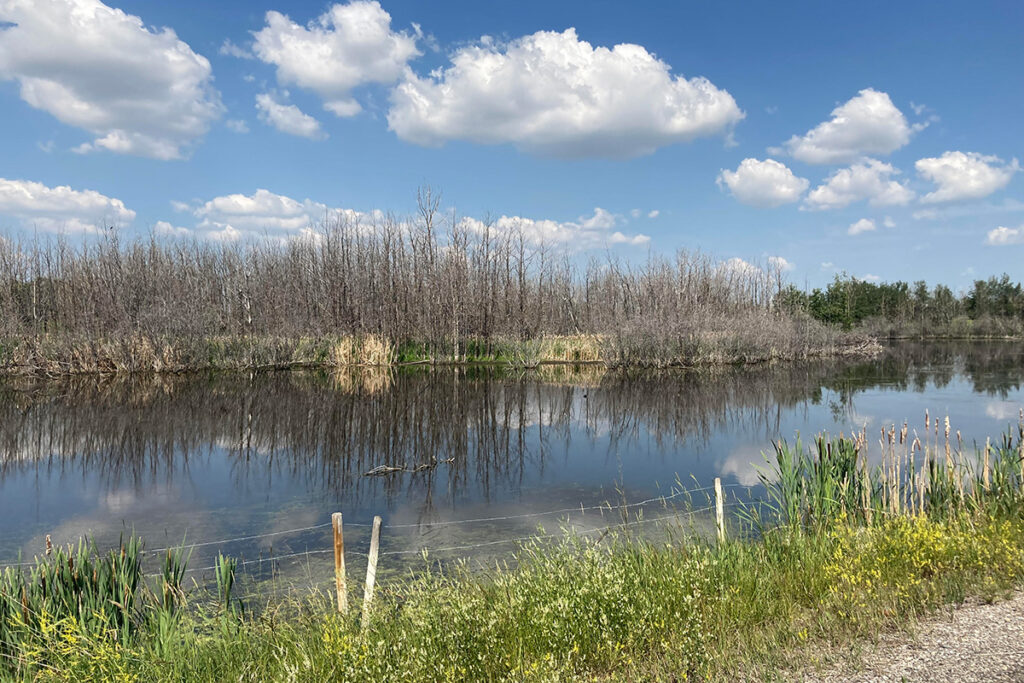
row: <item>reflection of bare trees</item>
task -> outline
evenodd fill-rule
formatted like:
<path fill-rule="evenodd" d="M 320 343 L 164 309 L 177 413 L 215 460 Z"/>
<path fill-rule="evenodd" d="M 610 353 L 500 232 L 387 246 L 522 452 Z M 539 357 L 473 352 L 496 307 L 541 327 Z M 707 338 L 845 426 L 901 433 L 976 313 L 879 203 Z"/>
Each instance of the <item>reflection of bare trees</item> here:
<path fill-rule="evenodd" d="M 876 361 L 843 365 L 822 362 L 696 372 L 675 371 L 620 373 L 549 371 L 545 374 L 508 372 L 491 368 L 423 369 L 344 377 L 302 372 L 148 378 L 133 380 L 68 379 L 57 382 L 26 380 L 0 385 L 0 476 L 32 467 L 44 475 L 80 472 L 96 475 L 111 488 L 174 481 L 199 460 L 223 456 L 239 485 L 269 485 L 278 477 L 311 491 L 331 491 L 354 501 L 371 498 L 431 500 L 432 495 L 468 492 L 487 497 L 500 488 L 517 487 L 527 475 L 541 476 L 552 455 L 601 442 L 624 453 L 636 439 L 651 437 L 665 449 L 684 442 L 704 442 L 724 430 L 763 431 L 766 439 L 777 436 L 783 410 L 805 403 L 820 403 L 826 388 L 850 401 L 856 392 L 878 386 L 911 389 L 932 381 L 941 387 L 962 371 L 977 391 L 998 394 L 1021 387 L 1024 376 L 1018 347 L 1007 345 L 945 345 L 904 345 Z M 385 478 L 368 478 L 362 474 L 379 465 L 419 466 L 452 457 L 454 462 Z"/>

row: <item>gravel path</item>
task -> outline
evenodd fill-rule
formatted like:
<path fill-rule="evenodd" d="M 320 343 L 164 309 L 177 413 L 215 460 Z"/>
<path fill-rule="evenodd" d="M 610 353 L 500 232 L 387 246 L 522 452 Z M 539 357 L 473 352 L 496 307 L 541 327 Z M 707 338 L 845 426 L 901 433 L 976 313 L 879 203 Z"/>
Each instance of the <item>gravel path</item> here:
<path fill-rule="evenodd" d="M 983 604 L 967 605 L 952 612 L 920 623 L 912 637 L 905 634 L 886 634 L 857 660 L 832 670 L 819 677 L 809 676 L 803 680 L 825 683 L 912 682 L 924 681 L 959 682 L 1024 682 L 1024 593 L 1018 592 L 1011 599 L 988 605 Z"/>

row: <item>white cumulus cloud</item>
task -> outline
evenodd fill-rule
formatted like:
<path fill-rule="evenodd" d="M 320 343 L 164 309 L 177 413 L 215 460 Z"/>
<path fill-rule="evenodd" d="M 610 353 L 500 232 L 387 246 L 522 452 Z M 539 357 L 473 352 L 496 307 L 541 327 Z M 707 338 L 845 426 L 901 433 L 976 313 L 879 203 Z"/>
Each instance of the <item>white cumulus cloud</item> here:
<path fill-rule="evenodd" d="M 162 234 L 177 236 L 193 234 L 201 238 L 222 241 L 261 238 L 284 240 L 307 237 L 316 239 L 316 226 L 326 222 L 345 221 L 354 226 L 367 229 L 384 217 L 383 212 L 377 211 L 366 213 L 349 209 L 336 208 L 310 199 L 298 200 L 262 188 L 250 195 L 238 194 L 223 195 L 189 207 L 196 220 L 195 227 L 187 234 L 184 229 L 165 223 L 157 223 L 156 230 Z M 620 245 L 645 245 L 651 238 L 642 234 L 627 234 L 619 230 L 622 218 L 598 206 L 593 212 L 574 221 L 560 221 L 509 216 L 503 216 L 489 223 L 471 217 L 463 218 L 460 224 L 462 228 L 481 234 L 489 230 L 492 235 L 511 235 L 520 230 L 528 242 L 573 251 Z"/>
<path fill-rule="evenodd" d="M 780 272 L 788 272 L 795 269 L 795 264 L 780 256 L 769 256 L 766 261 L 770 267 Z"/>
<path fill-rule="evenodd" d="M 256 106 L 260 120 L 287 134 L 304 137 L 315 140 L 323 140 L 328 136 L 322 131 L 319 121 L 303 112 L 296 106 L 292 104 L 284 104 L 277 101 L 274 96 L 268 93 L 263 93 L 256 96 Z"/>
<path fill-rule="evenodd" d="M 918 174 L 937 185 L 937 189 L 923 196 L 920 201 L 928 203 L 967 199 L 977 199 L 987 196 L 1004 187 L 1009 183 L 1014 173 L 1020 170 L 1019 162 L 1015 159 L 1008 165 L 998 157 L 957 151 L 947 151 L 939 157 L 919 159 L 915 164 Z"/>
<path fill-rule="evenodd" d="M 38 182 L 0 178 L 0 214 L 14 218 L 24 227 L 53 232 L 96 232 L 107 226 L 119 226 L 133 221 L 136 215 L 134 211 L 127 208 L 121 200 L 109 197 L 93 190 L 75 190 L 67 186 L 50 187 Z"/>
<path fill-rule="evenodd" d="M 249 196 L 239 193 L 215 197 L 193 209 L 193 213 L 198 220 L 195 228 L 203 237 L 231 241 L 246 237 L 260 237 L 287 238 L 301 235 L 304 231 L 324 220 L 343 217 L 358 221 L 365 215 L 352 210 L 331 208 L 324 204 L 307 199 L 301 201 L 263 189 L 259 189 Z"/>
<path fill-rule="evenodd" d="M 276 65 L 278 81 L 285 85 L 293 85 L 316 92 L 324 101 L 324 107 L 338 116 L 351 116 L 361 111 L 361 106 L 352 95 L 352 90 L 358 86 L 370 83 L 392 83 L 401 77 L 409 60 L 421 54 L 416 45 L 416 37 L 404 31 L 391 31 L 391 17 L 378 2 L 357 0 L 347 4 L 334 4 L 322 15 L 305 26 L 296 23 L 287 16 L 271 10 L 265 16 L 266 26 L 254 34 L 253 51 L 261 61 Z"/>
<path fill-rule="evenodd" d="M 80 152 L 104 150 L 167 160 L 186 156 L 190 147 L 207 132 L 212 121 L 224 111 L 218 93 L 213 87 L 209 60 L 196 53 L 169 28 L 148 28 L 138 17 L 110 7 L 97 0 L 0 0 L 0 80 L 17 80 L 21 98 L 31 106 L 46 111 L 65 124 L 91 132 L 96 138 L 75 148 Z"/>
<path fill-rule="evenodd" d="M 865 218 L 863 218 L 850 225 L 847 231 L 849 235 L 857 235 L 865 232 L 876 231 L 877 226 L 874 220 Z"/>
<path fill-rule="evenodd" d="M 153 227 L 153 232 L 158 235 L 176 238 L 188 237 L 194 233 L 191 229 L 174 225 L 166 221 L 157 221 Z"/>
<path fill-rule="evenodd" d="M 986 244 L 993 246 L 1000 246 L 1016 244 L 1024 244 L 1024 225 L 1016 228 L 1002 227 L 998 227 L 988 232 L 986 239 Z"/>
<path fill-rule="evenodd" d="M 866 200 L 873 206 L 904 205 L 912 201 L 915 195 L 910 189 L 892 177 L 900 172 L 889 164 L 873 159 L 865 159 L 847 168 L 841 169 L 830 175 L 826 181 L 809 193 L 805 201 L 805 207 L 813 209 L 828 209 L 841 208 L 857 201 Z"/>
<path fill-rule="evenodd" d="M 721 170 L 716 182 L 721 187 L 727 187 L 733 196 L 740 202 L 758 207 L 773 207 L 797 201 L 809 185 L 809 180 L 795 176 L 787 166 L 772 159 L 762 161 L 752 158 L 747 158 L 740 163 L 736 171 Z"/>
<path fill-rule="evenodd" d="M 869 88 L 860 91 L 857 95 L 832 111 L 830 120 L 823 122 L 802 136 L 794 136 L 785 143 L 785 148 L 795 159 L 814 164 L 827 164 L 848 163 L 868 155 L 886 155 L 908 143 L 913 132 L 923 126 L 911 126 L 904 115 L 892 102 L 888 94 Z"/>
<path fill-rule="evenodd" d="M 502 216 L 489 225 L 483 221 L 473 218 L 465 218 L 462 222 L 463 227 L 479 234 L 483 234 L 489 230 L 494 234 L 522 234 L 528 242 L 537 245 L 543 244 L 573 250 L 600 248 L 613 245 L 643 245 L 649 242 L 649 236 L 642 234 L 629 235 L 615 229 L 619 224 L 618 217 L 602 208 L 597 207 L 591 216 L 581 216 L 575 221 L 558 221 L 547 219 L 535 219 L 516 216 Z"/>
<path fill-rule="evenodd" d="M 504 43 L 486 38 L 459 49 L 450 57 L 450 65 L 421 78 L 410 71 L 392 93 L 388 125 L 402 139 L 422 145 L 440 145 L 451 140 L 467 140 L 485 145 L 510 143 L 527 152 L 558 157 L 633 157 L 649 154 L 662 146 L 729 131 L 744 115 L 731 95 L 704 78 L 673 76 L 668 65 L 637 44 L 620 44 L 608 49 L 580 40 L 572 27 L 562 32 L 541 31 Z"/>

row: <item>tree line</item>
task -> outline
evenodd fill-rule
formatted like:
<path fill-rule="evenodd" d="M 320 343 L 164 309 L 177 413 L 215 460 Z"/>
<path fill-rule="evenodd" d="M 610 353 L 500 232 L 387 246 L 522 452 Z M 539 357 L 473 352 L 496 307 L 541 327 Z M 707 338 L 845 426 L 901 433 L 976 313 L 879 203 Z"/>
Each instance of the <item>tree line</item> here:
<path fill-rule="evenodd" d="M 806 312 L 817 320 L 847 329 L 864 329 L 885 334 L 919 336 L 998 336 L 1021 333 L 1024 329 L 1024 288 L 1021 283 L 1012 281 L 1008 274 L 975 280 L 971 288 L 958 295 L 942 283 L 930 288 L 925 281 L 917 281 L 912 284 L 902 281 L 875 283 L 844 275 L 837 275 L 827 287 L 804 292 L 791 284 L 782 287 L 779 293 L 779 305 L 786 310 Z"/>

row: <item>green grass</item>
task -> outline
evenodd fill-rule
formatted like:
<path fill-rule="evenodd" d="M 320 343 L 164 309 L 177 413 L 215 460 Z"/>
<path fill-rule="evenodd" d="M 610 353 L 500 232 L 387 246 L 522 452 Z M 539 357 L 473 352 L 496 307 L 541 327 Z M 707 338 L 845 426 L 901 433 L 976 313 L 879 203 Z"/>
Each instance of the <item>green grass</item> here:
<path fill-rule="evenodd" d="M 597 541 L 571 537 L 553 544 L 537 542 L 522 547 L 511 566 L 482 571 L 458 565 L 440 571 L 436 566 L 381 585 L 367 629 L 360 629 L 358 602 L 349 616 L 335 613 L 327 594 L 241 605 L 232 595 L 233 568 L 227 558 L 219 560 L 217 594 L 181 591 L 182 555 L 168 558 L 161 575 L 138 587 L 130 603 L 120 598 L 131 581 L 132 540 L 127 551 L 89 560 L 123 579 L 96 594 L 88 610 L 72 599 L 48 600 L 55 583 L 38 586 L 41 569 L 4 574 L 4 675 L 17 680 L 259 681 L 406 680 L 730 680 L 740 675 L 759 680 L 822 663 L 821 654 L 909 623 L 920 615 L 973 596 L 993 601 L 1024 582 L 1023 425 L 986 453 L 963 454 L 936 438 L 932 444 L 909 443 L 894 431 L 880 465 L 866 468 L 862 439 L 817 439 L 810 449 L 778 443 L 771 471 L 765 473 L 768 501 L 749 508 L 733 525 L 727 542 L 717 544 L 693 528 L 673 527 L 656 541 L 622 532 Z M 69 556 L 56 554 L 40 562 L 66 568 Z M 110 617 L 90 618 L 95 610 L 110 610 Z"/>

